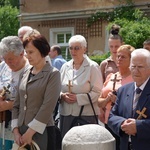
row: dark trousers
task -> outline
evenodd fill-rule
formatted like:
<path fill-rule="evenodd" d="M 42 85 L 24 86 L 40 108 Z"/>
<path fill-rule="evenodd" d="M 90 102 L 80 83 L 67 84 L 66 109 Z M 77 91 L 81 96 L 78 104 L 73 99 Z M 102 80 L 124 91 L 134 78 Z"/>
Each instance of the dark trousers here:
<path fill-rule="evenodd" d="M 55 126 L 48 126 L 47 129 L 48 141 L 47 150 L 56 150 L 56 139 Z"/>
<path fill-rule="evenodd" d="M 112 134 L 116 141 L 116 150 L 120 150 L 120 137 L 115 134 L 108 126 L 109 125 L 105 124 L 105 128 Z"/>
<path fill-rule="evenodd" d="M 47 127 L 48 139 L 48 145 L 47 150 L 61 150 L 62 139 L 61 135 L 60 130 L 57 126 L 49 126 Z"/>

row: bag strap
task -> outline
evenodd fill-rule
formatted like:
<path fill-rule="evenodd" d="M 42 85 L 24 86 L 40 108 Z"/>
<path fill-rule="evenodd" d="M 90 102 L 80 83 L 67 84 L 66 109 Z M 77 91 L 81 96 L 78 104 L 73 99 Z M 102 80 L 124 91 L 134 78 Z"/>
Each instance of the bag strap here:
<path fill-rule="evenodd" d="M 81 117 L 81 115 L 83 111 L 84 105 L 83 106 L 82 105 L 79 113 L 79 116 L 77 117 Z"/>
<path fill-rule="evenodd" d="M 95 110 L 90 96 L 88 92 L 87 94 L 88 98 L 90 102 L 90 104 L 92 108 L 97 125 L 98 123 L 99 125 L 98 121 L 98 118 L 96 116 Z M 84 106 L 85 105 L 81 106 L 80 113 L 79 111 L 79 116 L 77 117 L 81 117 L 82 111 L 83 113 Z"/>
<path fill-rule="evenodd" d="M 32 140 L 32 149 L 30 150 L 34 149 L 32 150 L 40 150 L 40 149 L 36 142 Z"/>
<path fill-rule="evenodd" d="M 97 119 L 94 107 L 90 96 L 88 92 L 87 95 L 89 99 L 91 105 L 94 115 L 97 125 L 98 123 L 98 119 Z"/>
<path fill-rule="evenodd" d="M 40 149 L 36 142 L 32 140 L 30 147 L 31 150 L 40 150 Z M 24 144 L 18 148 L 18 150 L 23 148 L 28 144 Z"/>

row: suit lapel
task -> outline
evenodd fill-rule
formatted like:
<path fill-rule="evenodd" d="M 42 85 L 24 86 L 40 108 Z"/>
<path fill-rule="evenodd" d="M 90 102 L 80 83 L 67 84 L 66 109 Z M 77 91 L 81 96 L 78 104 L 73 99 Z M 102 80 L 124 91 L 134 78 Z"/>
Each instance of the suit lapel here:
<path fill-rule="evenodd" d="M 128 90 L 129 89 L 127 93 L 127 104 L 126 104 L 128 111 L 128 118 L 131 118 L 133 110 L 133 106 L 132 108 L 133 104 L 134 94 L 133 90 L 134 92 L 134 83 L 133 83 L 129 86 Z"/>
<path fill-rule="evenodd" d="M 85 66 L 88 66 L 89 64 L 87 60 L 88 59 L 84 59 L 84 60 L 81 66 L 77 72 L 74 76 L 73 79 L 75 79 L 81 75 L 85 70 Z"/>
<path fill-rule="evenodd" d="M 46 63 L 46 64 L 40 72 L 31 78 L 30 79 L 28 82 L 29 83 L 44 77 L 44 73 L 48 72 L 51 68 L 52 71 L 52 68 L 49 63 Z M 27 76 L 29 77 L 31 69 L 28 71 L 28 75 Z"/>
<path fill-rule="evenodd" d="M 73 78 L 73 60 L 70 60 L 67 65 L 66 72 L 65 72 L 68 80 L 72 80 Z"/>
<path fill-rule="evenodd" d="M 72 60 L 68 63 L 68 67 L 66 71 L 66 75 L 68 76 L 68 79 L 73 80 L 79 77 L 85 70 L 85 66 L 89 65 L 87 60 L 85 58 L 82 64 L 79 69 L 80 70 L 77 70 L 76 74 L 74 74 L 73 69 L 73 60 Z"/>
<path fill-rule="evenodd" d="M 145 87 L 144 88 L 140 97 L 137 104 L 136 110 L 140 110 L 141 111 L 145 106 L 146 108 L 145 104 L 146 105 L 148 99 L 148 95 L 150 95 L 150 79 L 149 79 Z M 138 115 L 136 112 L 134 118 L 137 118 L 138 116 Z"/>

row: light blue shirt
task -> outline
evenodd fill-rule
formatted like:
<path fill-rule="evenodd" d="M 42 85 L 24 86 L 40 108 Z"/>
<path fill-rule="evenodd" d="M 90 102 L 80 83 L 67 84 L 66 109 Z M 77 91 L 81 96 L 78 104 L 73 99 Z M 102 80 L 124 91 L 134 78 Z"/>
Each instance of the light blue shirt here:
<path fill-rule="evenodd" d="M 66 62 L 68 62 L 61 56 L 63 55 L 59 55 L 53 59 L 52 60 L 52 66 L 58 69 L 59 71 L 61 69 L 62 65 Z"/>

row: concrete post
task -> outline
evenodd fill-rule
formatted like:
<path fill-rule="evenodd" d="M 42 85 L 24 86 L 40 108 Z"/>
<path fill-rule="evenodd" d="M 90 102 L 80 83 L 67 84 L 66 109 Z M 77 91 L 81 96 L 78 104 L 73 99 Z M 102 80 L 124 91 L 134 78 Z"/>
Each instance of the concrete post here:
<path fill-rule="evenodd" d="M 103 127 L 103 126 L 92 124 L 88 125 L 86 125 L 74 127 L 69 130 L 64 137 L 62 141 L 62 150 L 115 150 L 115 139 L 108 130 Z"/>

